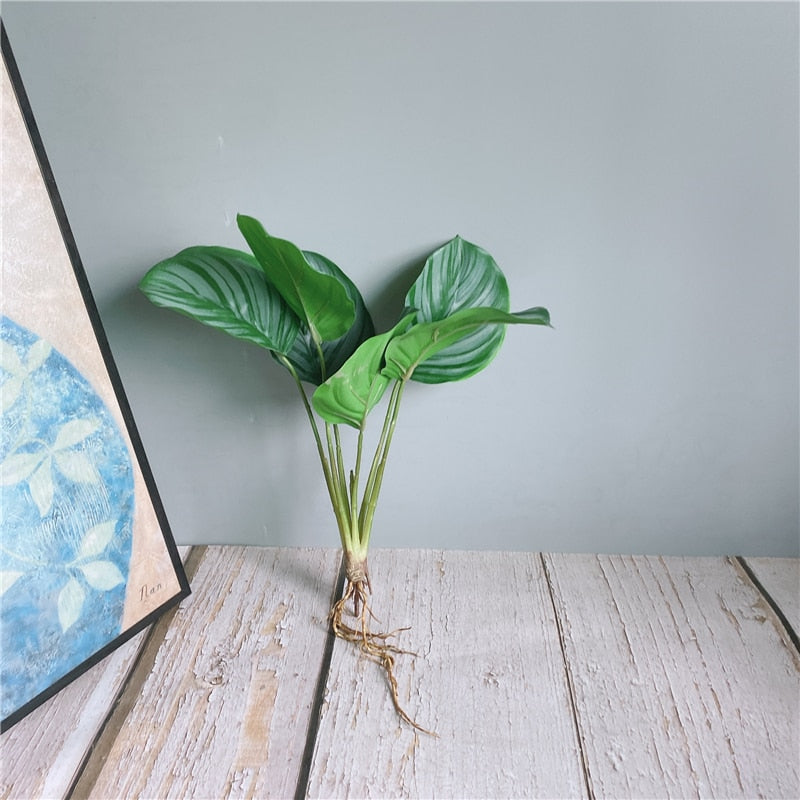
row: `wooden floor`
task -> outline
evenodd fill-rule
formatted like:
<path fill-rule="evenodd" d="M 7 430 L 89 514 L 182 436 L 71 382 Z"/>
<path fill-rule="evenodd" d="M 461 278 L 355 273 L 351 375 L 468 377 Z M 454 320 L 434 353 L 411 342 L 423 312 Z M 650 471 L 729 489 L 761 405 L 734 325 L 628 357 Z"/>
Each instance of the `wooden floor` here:
<path fill-rule="evenodd" d="M 385 628 L 410 625 L 397 642 L 418 655 L 397 657 L 398 694 L 410 715 L 438 736 L 422 734 L 397 719 L 380 667 L 328 633 L 327 612 L 341 581 L 337 551 L 209 546 L 191 549 L 187 562 L 194 593 L 179 607 L 1 736 L 0 798 L 57 798 L 315 798 L 800 798 L 800 561 L 792 559 L 679 558 L 379 550 L 371 556 L 374 611 Z"/>

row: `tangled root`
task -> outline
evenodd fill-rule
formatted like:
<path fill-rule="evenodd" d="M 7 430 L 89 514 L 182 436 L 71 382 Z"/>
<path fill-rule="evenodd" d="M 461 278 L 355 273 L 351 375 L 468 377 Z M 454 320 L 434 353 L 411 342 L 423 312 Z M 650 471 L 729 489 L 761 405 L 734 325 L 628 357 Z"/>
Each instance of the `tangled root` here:
<path fill-rule="evenodd" d="M 437 736 L 414 721 L 401 706 L 398 695 L 398 685 L 394 674 L 395 656 L 403 654 L 417 656 L 414 652 L 402 649 L 386 641 L 409 628 L 401 628 L 388 632 L 374 632 L 369 630 L 368 623 L 369 618 L 376 619 L 367 602 L 367 596 L 372 590 L 365 570 L 353 571 L 348 570 L 348 574 L 345 592 L 332 608 L 330 616 L 331 627 L 337 637 L 354 644 L 371 660 L 381 666 L 387 678 L 393 703 L 399 717 L 415 729 L 433 736 Z M 351 627 L 343 621 L 346 606 L 352 600 L 354 616 L 358 621 L 359 627 Z"/>

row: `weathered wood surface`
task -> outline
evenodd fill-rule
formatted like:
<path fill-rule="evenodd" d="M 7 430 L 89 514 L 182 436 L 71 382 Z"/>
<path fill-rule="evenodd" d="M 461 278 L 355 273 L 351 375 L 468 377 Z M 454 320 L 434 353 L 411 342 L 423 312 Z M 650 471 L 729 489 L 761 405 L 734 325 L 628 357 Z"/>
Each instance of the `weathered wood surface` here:
<path fill-rule="evenodd" d="M 399 677 L 403 701 L 418 721 L 442 734 L 438 741 L 414 733 L 395 720 L 378 667 L 359 659 L 345 643 L 336 643 L 309 784 L 310 797 L 579 797 L 800 797 L 800 656 L 780 622 L 746 575 L 727 559 L 561 556 L 520 554 L 377 552 L 372 557 L 377 612 L 391 625 L 410 622 L 414 627 L 403 639 L 422 656 Z M 775 564 L 781 575 L 787 564 Z"/>
<path fill-rule="evenodd" d="M 759 582 L 777 605 L 792 628 L 795 634 L 800 635 L 800 559 L 774 558 L 745 558 L 745 563 L 752 571 Z"/>
<path fill-rule="evenodd" d="M 397 676 L 401 701 L 409 715 L 439 738 L 419 734 L 397 720 L 380 667 L 360 657 L 354 646 L 336 641 L 309 784 L 309 797 L 414 797 L 433 798 L 584 797 L 586 792 L 553 607 L 538 554 L 376 551 L 370 556 L 370 574 L 374 592 L 374 612 L 383 623 L 382 630 L 410 624 L 412 630 L 399 634 L 398 645 L 417 651 L 419 658 L 397 657 Z"/>
<path fill-rule="evenodd" d="M 166 798 L 415 797 L 800 798 L 800 654 L 796 637 L 798 559 L 665 558 L 377 550 L 370 556 L 375 610 L 384 628 L 410 625 L 397 642 L 419 654 L 396 659 L 402 704 L 418 722 L 440 734 L 434 739 L 397 721 L 380 668 L 328 634 L 326 619 L 339 564 L 337 551 L 216 547 L 195 549 L 189 564 L 194 594 L 137 641 L 129 642 L 1 737 L 2 798 Z"/>
<path fill-rule="evenodd" d="M 78 777 L 83 763 L 123 687 L 149 633 L 146 629 L 120 647 L 14 726 L 0 738 L 0 798 L 58 798 L 66 796 Z M 185 562 L 191 549 L 184 546 L 178 550 Z"/>
<path fill-rule="evenodd" d="M 779 621 L 753 585 L 726 559 L 546 556 L 546 561 L 562 626 L 566 660 L 574 691 L 577 717 L 591 790 L 596 797 L 649 797 L 794 798 L 800 796 L 800 713 L 800 657 Z"/>
<path fill-rule="evenodd" d="M 177 798 L 292 797 L 297 786 L 317 683 L 328 633 L 327 617 L 340 560 L 336 550 L 319 550 L 218 547 L 207 549 L 194 577 L 193 594 L 182 603 L 157 650 L 144 656 L 131 683 L 128 702 L 110 722 L 76 790 L 76 796 L 100 798 Z"/>

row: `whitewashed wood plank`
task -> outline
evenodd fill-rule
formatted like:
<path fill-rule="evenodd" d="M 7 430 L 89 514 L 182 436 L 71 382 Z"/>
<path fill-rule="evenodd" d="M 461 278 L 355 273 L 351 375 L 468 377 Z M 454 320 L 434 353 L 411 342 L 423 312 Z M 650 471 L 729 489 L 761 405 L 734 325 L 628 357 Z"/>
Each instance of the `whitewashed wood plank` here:
<path fill-rule="evenodd" d="M 794 558 L 769 558 L 761 557 L 757 558 L 747 557 L 745 561 L 760 583 L 776 603 L 792 627 L 795 633 L 800 635 L 800 559 Z"/>
<path fill-rule="evenodd" d="M 798 759 L 800 745 L 800 658 L 774 615 L 750 581 L 725 559 L 565 556 L 546 556 L 562 627 L 591 787 L 596 797 L 797 798 L 800 794 Z"/>
<path fill-rule="evenodd" d="M 209 547 L 193 579 L 193 593 L 174 616 L 159 650 L 145 654 L 125 698 L 130 707 L 124 707 L 108 726 L 109 743 L 101 742 L 75 794 L 99 798 L 197 798 L 292 797 L 298 780 L 310 714 L 327 636 L 327 616 L 339 565 L 337 551 L 243 547 Z M 138 695 L 130 696 L 138 683 Z"/>
<path fill-rule="evenodd" d="M 439 739 L 419 733 L 397 719 L 381 669 L 360 655 L 353 645 L 336 641 L 308 788 L 308 797 L 435 798 L 583 797 L 585 789 L 554 613 L 538 555 L 531 554 L 377 550 L 370 555 L 370 572 L 374 593 L 374 610 L 386 628 L 411 625 L 398 639 L 399 646 L 418 651 L 419 659 L 397 656 L 397 676 L 401 700 L 408 713 L 422 726 L 435 730 Z"/>
<path fill-rule="evenodd" d="M 4 799 L 24 800 L 36 798 L 50 799 L 65 797 L 76 779 L 83 762 L 128 677 L 148 633 L 148 628 L 134 637 L 33 711 L 0 737 L 0 797 Z M 185 561 L 191 548 L 184 546 L 178 550 Z"/>

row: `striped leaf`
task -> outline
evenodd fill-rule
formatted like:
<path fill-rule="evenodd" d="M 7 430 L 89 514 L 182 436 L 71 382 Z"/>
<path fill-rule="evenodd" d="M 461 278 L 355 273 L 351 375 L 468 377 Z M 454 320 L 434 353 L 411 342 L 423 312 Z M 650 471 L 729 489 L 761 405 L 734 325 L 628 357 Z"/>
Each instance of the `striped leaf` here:
<path fill-rule="evenodd" d="M 508 287 L 504 276 L 491 255 L 481 248 L 457 236 L 428 257 L 422 272 L 406 295 L 406 306 L 417 311 L 419 323 L 430 323 L 443 320 L 460 311 L 471 308 L 493 308 L 508 313 L 510 304 Z M 454 339 L 447 347 L 438 349 L 415 368 L 412 376 L 414 380 L 425 383 L 439 383 L 463 379 L 475 374 L 489 364 L 501 346 L 506 331 L 503 324 L 472 325 L 464 334 Z"/>
<path fill-rule="evenodd" d="M 156 305 L 170 309 L 243 340 L 251 342 L 277 353 L 289 353 L 300 330 L 300 321 L 277 291 L 267 280 L 258 262 L 249 254 L 228 248 L 198 246 L 186 249 L 152 267 L 140 282 L 141 291 Z"/>
<path fill-rule="evenodd" d="M 324 361 L 324 369 L 320 362 L 318 352 L 308 328 L 302 322 L 300 332 L 287 356 L 300 378 L 316 386 L 320 385 L 326 377 L 333 375 L 347 360 L 353 354 L 360 344 L 374 334 L 373 322 L 360 293 L 355 285 L 335 264 L 325 257 L 313 252 L 303 251 L 304 258 L 317 272 L 334 277 L 344 288 L 347 295 L 353 304 L 355 315 L 352 326 L 343 336 L 333 341 L 325 341 L 321 344 Z"/>

